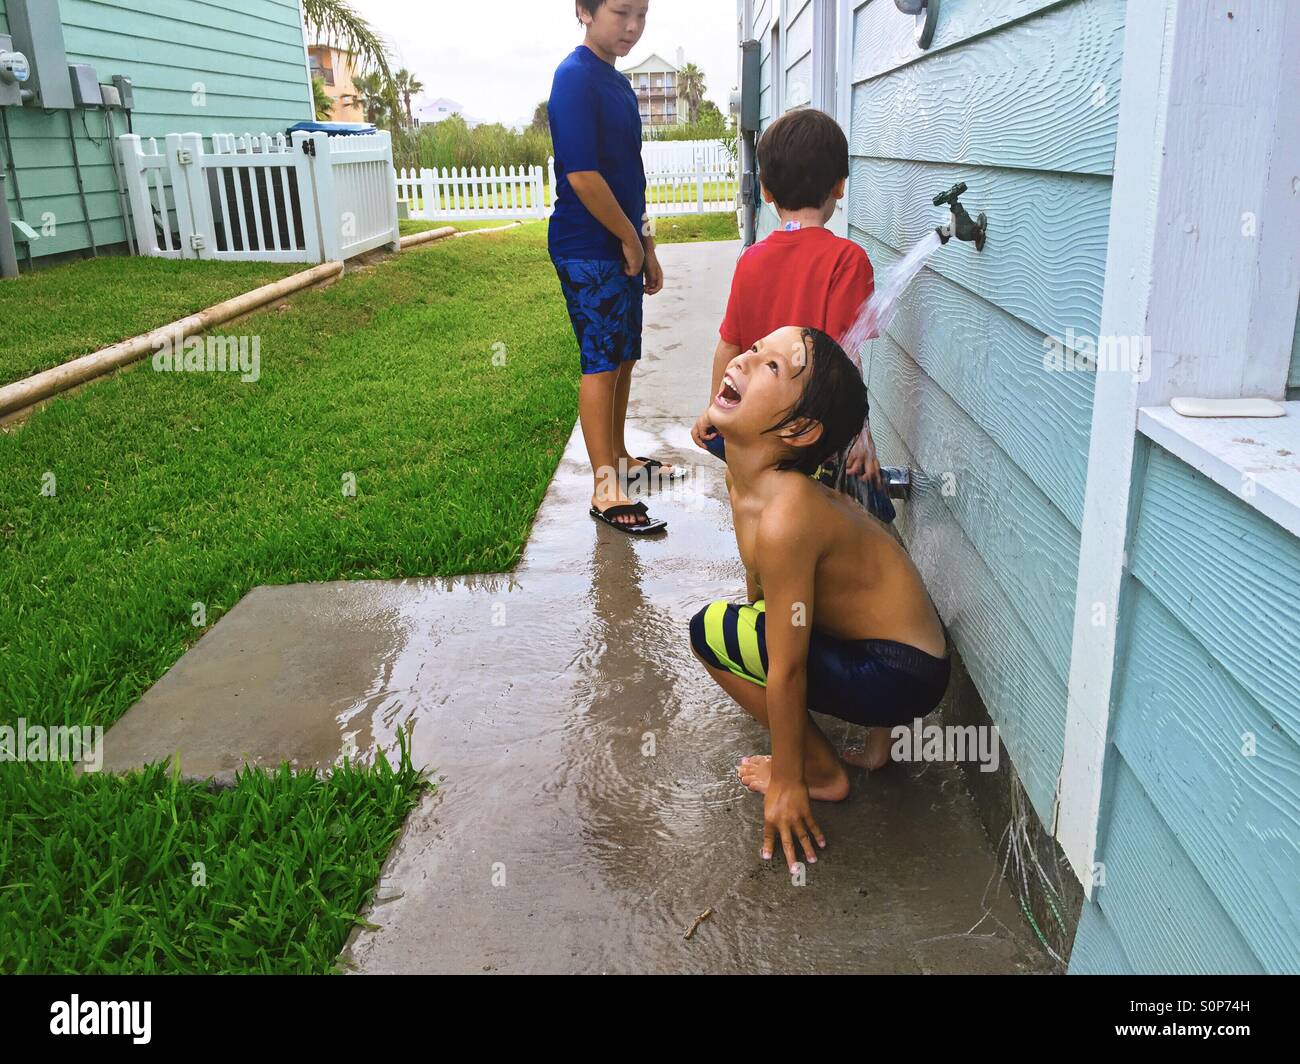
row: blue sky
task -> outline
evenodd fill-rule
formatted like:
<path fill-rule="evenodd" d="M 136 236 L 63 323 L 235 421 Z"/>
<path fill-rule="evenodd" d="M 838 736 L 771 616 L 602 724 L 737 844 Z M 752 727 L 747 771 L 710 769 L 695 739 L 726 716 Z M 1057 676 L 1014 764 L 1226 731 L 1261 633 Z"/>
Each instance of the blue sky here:
<path fill-rule="evenodd" d="M 568 0 L 438 0 L 416 4 L 406 0 L 352 0 L 354 6 L 384 35 L 399 63 L 414 71 L 426 87 L 426 98 L 447 97 L 458 100 L 475 119 L 510 123 L 530 120 L 536 103 L 548 96 L 554 67 L 583 37 Z M 735 78 L 735 0 L 650 0 L 647 29 L 640 45 L 619 67 L 634 65 L 654 51 L 674 63 L 678 46 L 706 73 L 707 95 L 725 111 Z"/>

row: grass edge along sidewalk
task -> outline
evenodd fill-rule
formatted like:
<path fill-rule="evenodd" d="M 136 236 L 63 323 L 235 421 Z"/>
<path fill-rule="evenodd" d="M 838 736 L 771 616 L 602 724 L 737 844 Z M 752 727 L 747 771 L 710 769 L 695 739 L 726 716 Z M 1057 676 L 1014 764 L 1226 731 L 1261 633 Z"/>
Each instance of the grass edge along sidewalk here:
<path fill-rule="evenodd" d="M 0 442 L 0 660 L 0 722 L 110 726 L 197 638 L 196 603 L 208 627 L 256 584 L 502 571 L 515 564 L 572 425 L 577 389 L 569 324 L 546 253 L 544 225 L 536 224 L 391 258 L 239 322 L 240 330 L 261 337 L 262 375 L 254 385 L 232 375 L 158 373 L 146 362 L 51 403 L 18 432 Z M 0 971 L 327 971 L 373 887 L 375 871 L 420 785 L 401 765 L 390 779 L 364 775 L 347 795 L 285 802 L 300 784 L 291 772 L 214 795 L 200 820 L 245 826 L 203 858 L 179 844 L 200 792 L 155 774 L 68 780 L 64 767 L 0 763 L 0 922 Z M 301 861 L 282 853 L 292 873 L 269 885 L 251 870 L 274 861 L 277 839 L 310 823 L 317 847 Z M 309 895 L 330 933 L 308 935 L 299 920 L 274 921 L 288 891 Z M 366 852 L 332 843 L 366 801 L 372 802 L 371 837 L 389 841 Z M 60 838 L 100 860 L 58 860 Z M 221 891 L 189 886 L 196 862 Z M 140 856 L 134 865 L 110 845 L 114 835 Z M 226 817 L 243 800 L 255 814 Z M 59 828 L 76 808 L 72 837 Z"/>

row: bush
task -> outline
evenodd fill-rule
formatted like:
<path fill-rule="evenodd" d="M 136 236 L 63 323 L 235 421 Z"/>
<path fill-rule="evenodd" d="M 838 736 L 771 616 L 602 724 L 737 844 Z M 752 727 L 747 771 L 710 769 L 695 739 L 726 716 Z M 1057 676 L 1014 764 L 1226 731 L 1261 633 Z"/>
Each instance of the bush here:
<path fill-rule="evenodd" d="M 550 135 L 547 131 L 531 127 L 519 133 L 499 124 L 481 125 L 471 129 L 460 115 L 454 115 L 444 121 L 415 130 L 403 129 L 394 136 L 394 162 L 399 169 L 531 166 L 545 166 L 553 151 Z"/>

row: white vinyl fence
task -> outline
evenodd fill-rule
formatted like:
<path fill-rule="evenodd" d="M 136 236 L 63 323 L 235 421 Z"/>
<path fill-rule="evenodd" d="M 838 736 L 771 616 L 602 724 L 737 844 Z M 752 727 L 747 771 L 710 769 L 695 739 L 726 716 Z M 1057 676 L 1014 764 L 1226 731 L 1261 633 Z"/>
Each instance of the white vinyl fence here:
<path fill-rule="evenodd" d="M 118 139 L 139 254 L 159 257 L 294 262 L 340 261 L 380 246 L 398 247 L 396 189 L 389 133 L 381 132 L 364 136 L 331 138 L 323 133 L 295 133 L 291 143 L 282 135 L 213 135 L 210 151 L 199 134 L 170 134 L 163 144 L 128 134 Z"/>
<path fill-rule="evenodd" d="M 647 141 L 642 144 L 642 156 L 647 174 L 660 171 L 670 171 L 687 167 L 699 162 L 712 169 L 722 169 L 732 165 L 733 161 L 726 151 L 723 141 L 717 139 L 689 141 Z"/>
<path fill-rule="evenodd" d="M 491 219 L 526 219 L 548 217 L 554 208 L 555 174 L 553 157 L 546 166 L 487 168 L 402 170 L 397 176 L 398 199 L 406 204 L 409 217 L 420 220 Z M 670 142 L 666 144 L 646 143 L 645 149 L 690 147 L 695 154 L 676 152 L 681 164 L 669 166 L 668 155 L 646 162 L 648 211 L 652 216 L 735 211 L 739 183 L 737 165 L 725 155 L 719 142 Z M 693 145 L 718 146 L 717 159 L 710 151 Z"/>
<path fill-rule="evenodd" d="M 397 174 L 398 199 L 406 202 L 412 219 L 512 219 L 545 217 L 549 212 L 545 191 L 545 176 L 541 166 L 519 167 L 403 170 Z"/>

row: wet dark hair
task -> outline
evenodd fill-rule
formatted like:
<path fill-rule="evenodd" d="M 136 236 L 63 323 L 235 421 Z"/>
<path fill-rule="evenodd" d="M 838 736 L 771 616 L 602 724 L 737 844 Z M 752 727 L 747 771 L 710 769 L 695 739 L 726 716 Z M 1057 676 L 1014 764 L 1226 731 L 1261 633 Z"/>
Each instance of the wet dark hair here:
<path fill-rule="evenodd" d="M 575 16 L 577 8 L 583 9 L 590 15 L 594 17 L 601 6 L 604 4 L 605 0 L 575 0 Z"/>
<path fill-rule="evenodd" d="M 849 176 L 848 141 L 839 124 L 824 112 L 808 106 L 784 113 L 764 131 L 757 145 L 757 156 L 761 183 L 771 194 L 777 206 L 791 211 L 822 206 L 839 181 Z"/>
<path fill-rule="evenodd" d="M 862 430 L 867 419 L 869 406 L 866 386 L 858 369 L 838 343 L 822 330 L 806 327 L 800 330 L 808 360 L 796 376 L 807 375 L 801 396 L 780 422 L 765 431 L 778 433 L 804 419 L 820 423 L 823 429 L 820 438 L 811 445 L 793 447 L 794 455 L 779 462 L 777 468 L 813 475 L 822 464 L 833 457 L 842 457 Z"/>

